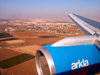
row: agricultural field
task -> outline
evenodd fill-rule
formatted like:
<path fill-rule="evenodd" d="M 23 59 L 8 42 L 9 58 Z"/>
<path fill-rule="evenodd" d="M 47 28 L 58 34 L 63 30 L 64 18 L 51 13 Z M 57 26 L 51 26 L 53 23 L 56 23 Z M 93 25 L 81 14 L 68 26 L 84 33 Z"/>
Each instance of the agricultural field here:
<path fill-rule="evenodd" d="M 20 54 L 22 55 L 15 56 L 11 58 L 10 58 L 0 61 L 0 67 L 4 69 L 14 66 L 29 60 L 34 58 L 34 56 L 27 54 Z"/>
<path fill-rule="evenodd" d="M 0 48 L 0 61 L 13 57 L 19 55 L 23 53 L 19 52 L 9 49 L 4 48 Z"/>
<path fill-rule="evenodd" d="M 5 39 L 0 39 L 0 42 L 5 41 L 17 40 L 19 38 L 3 38 Z"/>
<path fill-rule="evenodd" d="M 8 33 L 0 33 L 0 38 L 12 37 L 14 36 Z"/>
<path fill-rule="evenodd" d="M 20 50 L 22 52 L 29 53 L 30 54 L 35 55 L 36 52 L 38 48 L 42 47 L 38 45 L 28 45 L 30 46 L 26 46 L 14 48 L 16 50 Z"/>
<path fill-rule="evenodd" d="M 37 72 L 35 63 L 35 59 L 34 58 L 32 59 L 27 61 L 12 67 L 5 69 L 14 75 L 38 75 Z"/>
<path fill-rule="evenodd" d="M 73 37 L 78 36 L 82 36 L 80 35 L 72 35 L 58 34 L 48 32 L 38 31 L 39 32 L 32 30 L 34 31 L 30 31 L 18 32 L 9 32 L 12 34 L 17 37 L 17 38 L 25 41 L 29 43 L 34 45 L 38 45 L 43 46 L 48 44 L 52 44 L 62 39 L 69 37 L 71 37 L 75 36 Z"/>
<path fill-rule="evenodd" d="M 77 35 L 73 35 L 57 34 L 48 32 L 38 31 L 29 31 L 25 30 L 27 31 L 13 32 L 8 32 L 12 35 L 14 36 L 12 37 L 10 37 L 0 38 L 0 66 L 2 69 L 0 73 L 2 74 L 0 75 L 38 75 L 37 72 L 35 62 L 35 54 L 38 48 L 39 48 L 45 45 L 52 44 L 60 40 L 68 37 L 70 37 L 83 36 L 81 35 L 85 36 L 82 34 Z"/>
<path fill-rule="evenodd" d="M 1 67 L 0 71 L 0 75 L 20 75 L 18 74 L 23 75 L 35 75 L 33 74 L 38 75 L 36 69 L 35 64 L 35 60 L 33 55 L 31 55 L 27 54 L 12 50 L 3 48 L 0 48 L 0 67 Z"/>
<path fill-rule="evenodd" d="M 9 40 L 11 41 L 6 41 L 6 43 L 10 44 L 21 43 L 26 42 L 23 40 Z"/>

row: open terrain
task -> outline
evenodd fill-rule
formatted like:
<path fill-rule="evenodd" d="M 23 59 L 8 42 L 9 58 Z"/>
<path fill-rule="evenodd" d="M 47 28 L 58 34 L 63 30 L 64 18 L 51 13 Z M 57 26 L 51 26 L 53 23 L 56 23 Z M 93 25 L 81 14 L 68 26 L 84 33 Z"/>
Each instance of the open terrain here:
<path fill-rule="evenodd" d="M 27 56 L 25 53 L 23 57 L 23 53 L 8 49 L 2 48 L 0 48 L 0 67 L 5 67 L 5 69 L 0 69 L 0 75 L 38 75 L 36 69 L 35 64 L 35 60 L 36 59 L 32 58 L 31 59 L 29 58 L 26 57 L 29 57 L 33 55 L 29 55 Z M 14 65 L 13 63 L 13 65 L 11 64 L 10 64 L 11 62 L 16 63 L 18 63 Z M 23 61 L 25 62 L 21 62 L 22 60 L 23 58 L 24 60 Z M 4 65 L 9 64 L 6 66 Z M 29 59 L 27 60 L 26 59 L 26 58 Z M 19 62 L 21 64 L 18 64 Z M 10 65 L 11 65 L 13 66 L 9 66 Z M 8 68 L 6 67 L 8 66 Z"/>
<path fill-rule="evenodd" d="M 29 60 L 20 64 L 17 65 L 6 69 L 8 71 L 14 75 L 38 75 L 36 69 L 35 63 L 35 59 L 30 59 L 32 60 Z M 5 75 L 7 75 L 6 73 Z"/>
<path fill-rule="evenodd" d="M 14 48 L 15 50 L 19 50 L 23 52 L 28 53 L 34 55 L 35 55 L 36 52 L 38 48 L 42 47 L 38 45 L 28 45 L 30 46 L 26 46 Z"/>
<path fill-rule="evenodd" d="M 13 57 L 19 55 L 23 53 L 19 52 L 9 49 L 4 48 L 0 48 L 0 61 Z"/>
<path fill-rule="evenodd" d="M 58 34 L 45 31 L 29 30 L 17 30 L 15 31 L 9 31 L 10 34 L 14 36 L 13 37 L 9 37 L 1 38 L 0 41 L 1 39 L 0 44 L 0 62 L 4 62 L 7 61 L 8 63 L 8 60 L 12 61 L 13 59 L 17 59 L 22 57 L 20 55 L 24 56 L 22 55 L 26 53 L 29 54 L 27 55 L 35 56 L 36 50 L 42 46 L 49 44 L 51 44 L 55 43 L 55 42 L 65 38 L 69 37 L 84 36 L 85 34 L 84 35 L 82 31 L 76 31 L 80 33 L 76 35 L 77 34 Z M 35 59 L 34 57 L 32 59 L 26 60 L 22 62 L 17 62 L 19 63 L 6 67 L 8 68 L 2 69 L 0 69 L 0 71 L 1 75 L 38 75 L 36 70 Z M 74 27 L 73 29 L 58 29 L 52 28 L 47 30 L 57 30 L 62 31 L 75 32 L 75 31 Z M 13 39 L 14 38 L 16 39 Z"/>
<path fill-rule="evenodd" d="M 51 44 L 55 43 L 55 42 L 60 40 L 64 38 L 71 37 L 75 36 L 73 37 L 78 36 L 80 36 L 85 35 L 81 32 L 83 34 L 75 35 L 68 35 L 62 34 L 58 34 L 47 32 L 40 31 L 36 31 L 32 30 L 34 31 L 30 31 L 18 32 L 11 32 L 11 34 L 12 34 L 18 38 L 30 43 L 31 44 L 44 46 L 43 45 Z M 43 36 L 48 36 L 44 38 L 43 37 Z M 48 38 L 49 35 L 50 38 Z M 52 37 L 55 36 L 57 37 Z"/>
<path fill-rule="evenodd" d="M 23 40 L 12 40 L 10 41 L 5 41 L 9 44 L 20 43 L 26 42 Z"/>
<path fill-rule="evenodd" d="M 34 56 L 32 55 L 27 54 L 23 53 L 25 54 L 18 55 L 11 58 L 10 58 L 0 61 L 0 67 L 4 69 L 14 66 L 29 60 L 34 58 Z"/>

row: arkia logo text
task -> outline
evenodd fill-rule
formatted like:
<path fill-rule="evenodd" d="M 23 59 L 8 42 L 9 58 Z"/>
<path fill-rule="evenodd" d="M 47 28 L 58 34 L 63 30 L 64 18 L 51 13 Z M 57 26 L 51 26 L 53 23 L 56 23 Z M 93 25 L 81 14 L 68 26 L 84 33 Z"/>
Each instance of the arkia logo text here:
<path fill-rule="evenodd" d="M 82 59 L 82 61 L 78 60 L 78 62 L 74 63 L 71 64 L 72 67 L 71 68 L 72 70 L 84 67 L 89 65 L 89 64 L 88 60 L 86 60 Z"/>

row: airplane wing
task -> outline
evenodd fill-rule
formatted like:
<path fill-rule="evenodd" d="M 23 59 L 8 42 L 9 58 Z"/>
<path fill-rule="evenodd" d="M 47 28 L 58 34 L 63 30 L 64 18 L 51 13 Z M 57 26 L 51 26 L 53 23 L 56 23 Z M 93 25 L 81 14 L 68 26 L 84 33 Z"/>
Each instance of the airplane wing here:
<path fill-rule="evenodd" d="M 86 18 L 75 14 L 69 14 L 69 16 L 76 24 L 86 35 L 94 35 L 98 37 L 100 34 L 100 22 Z"/>
<path fill-rule="evenodd" d="M 97 37 L 97 40 L 94 42 L 96 46 L 100 48 L 100 22 L 90 19 L 80 16 L 76 14 L 69 14 L 69 16 L 78 27 L 87 35 L 92 35 Z"/>

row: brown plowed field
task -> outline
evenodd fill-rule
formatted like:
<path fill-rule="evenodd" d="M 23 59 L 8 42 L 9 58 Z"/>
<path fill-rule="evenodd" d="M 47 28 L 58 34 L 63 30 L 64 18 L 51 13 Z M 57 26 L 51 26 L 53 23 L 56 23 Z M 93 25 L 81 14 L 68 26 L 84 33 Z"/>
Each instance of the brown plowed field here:
<path fill-rule="evenodd" d="M 22 52 L 30 53 L 34 55 L 35 55 L 36 52 L 38 48 L 42 47 L 38 45 L 29 45 L 31 46 L 26 46 L 14 48 L 14 49 L 24 51 Z"/>
<path fill-rule="evenodd" d="M 35 62 L 35 58 L 30 60 L 29 60 L 20 64 L 14 66 L 6 69 L 0 69 L 0 75 L 38 75 L 36 69 Z M 19 55 L 23 53 L 19 52 L 13 50 L 2 48 L 0 48 L 0 61 L 13 57 Z"/>
<path fill-rule="evenodd" d="M 51 44 L 55 43 L 55 42 L 60 40 L 64 38 L 71 37 L 75 36 L 73 37 L 78 36 L 82 36 L 80 35 L 68 35 L 62 34 L 58 34 L 47 32 L 37 31 L 39 32 L 35 31 L 27 31 L 23 32 L 11 32 L 11 34 L 17 37 L 18 37 L 18 38 L 30 43 L 35 45 L 39 45 L 43 46 L 44 45 Z M 47 38 L 41 38 L 38 36 L 46 36 L 44 35 L 49 36 L 57 36 L 59 37 Z M 83 35 L 83 34 L 82 33 L 82 35 Z"/>
<path fill-rule="evenodd" d="M 19 52 L 13 50 L 2 48 L 0 48 L 0 61 L 3 60 L 16 56 L 21 54 L 23 53 Z"/>
<path fill-rule="evenodd" d="M 5 41 L 9 44 L 21 43 L 26 42 L 23 40 L 12 40 L 10 41 Z"/>
<path fill-rule="evenodd" d="M 35 59 L 31 59 L 31 60 L 25 62 L 12 67 L 5 69 L 14 75 L 38 75 L 36 69 L 35 63 Z"/>

